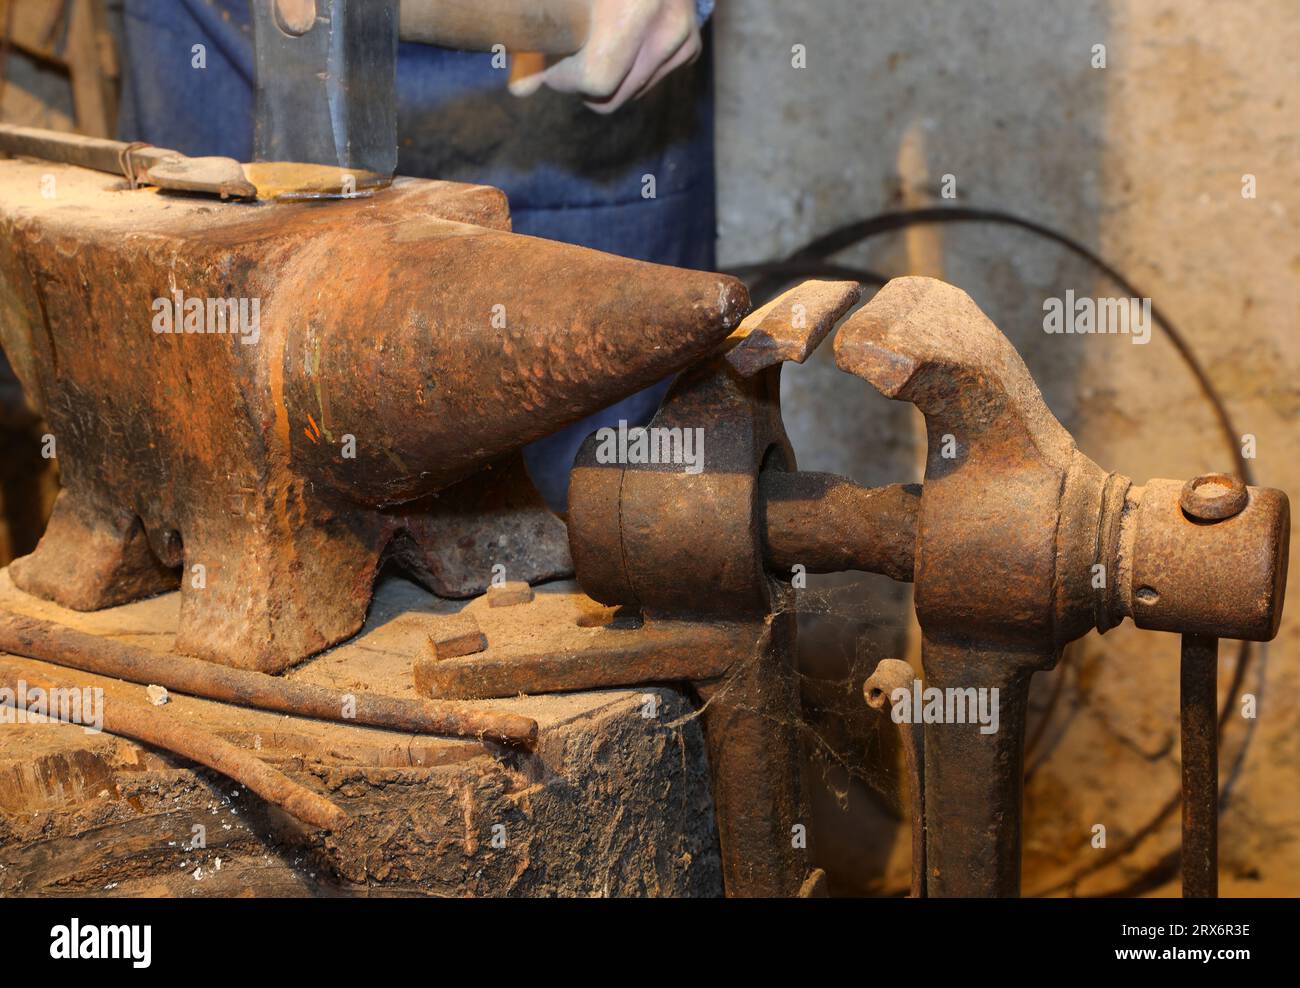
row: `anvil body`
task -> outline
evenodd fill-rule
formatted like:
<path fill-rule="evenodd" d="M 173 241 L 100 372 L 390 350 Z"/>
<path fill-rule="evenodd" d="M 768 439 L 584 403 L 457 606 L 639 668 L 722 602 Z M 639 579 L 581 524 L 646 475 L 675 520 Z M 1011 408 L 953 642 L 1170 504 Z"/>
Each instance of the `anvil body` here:
<path fill-rule="evenodd" d="M 663 267 L 511 233 L 505 195 L 488 187 L 403 178 L 373 197 L 327 202 L 239 204 L 128 188 L 115 177 L 39 161 L 0 161 L 0 339 L 29 396 L 50 426 L 64 487 L 39 549 L 11 567 L 19 588 L 79 610 L 98 609 L 181 586 L 182 608 L 177 650 L 232 665 L 275 672 L 354 633 L 363 622 L 377 569 L 388 558 L 440 595 L 466 597 L 494 579 L 538 580 L 570 571 L 564 529 L 527 484 L 517 453 L 522 446 L 649 385 L 715 349 L 749 308 L 743 285 L 723 276 Z M 216 332 L 209 311 L 232 313 L 240 332 Z"/>

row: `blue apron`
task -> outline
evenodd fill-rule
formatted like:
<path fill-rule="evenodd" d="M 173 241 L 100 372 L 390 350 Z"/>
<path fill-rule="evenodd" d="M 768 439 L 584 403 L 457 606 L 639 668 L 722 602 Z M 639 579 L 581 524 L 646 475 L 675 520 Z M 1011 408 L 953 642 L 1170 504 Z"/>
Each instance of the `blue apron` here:
<path fill-rule="evenodd" d="M 402 43 L 397 70 L 399 174 L 491 184 L 507 192 L 516 232 L 573 243 L 642 260 L 704 270 L 715 268 L 715 211 L 711 58 L 707 26 L 704 55 L 691 67 L 678 70 L 644 98 L 607 117 L 592 113 L 574 96 L 544 90 L 524 101 L 507 94 L 505 69 L 493 68 L 491 55 Z M 191 155 L 218 154 L 246 161 L 252 158 L 253 102 L 253 54 L 248 0 L 126 0 L 124 10 L 124 77 L 119 133 L 124 140 L 142 140 Z M 633 425 L 648 422 L 667 388 L 667 380 L 528 447 L 524 454 L 535 482 L 554 509 L 563 510 L 572 461 L 583 439 L 596 428 L 626 420 Z M 654 176 L 655 198 L 644 198 L 645 176 Z M 699 5 L 703 15 L 713 6 L 707 0 Z"/>

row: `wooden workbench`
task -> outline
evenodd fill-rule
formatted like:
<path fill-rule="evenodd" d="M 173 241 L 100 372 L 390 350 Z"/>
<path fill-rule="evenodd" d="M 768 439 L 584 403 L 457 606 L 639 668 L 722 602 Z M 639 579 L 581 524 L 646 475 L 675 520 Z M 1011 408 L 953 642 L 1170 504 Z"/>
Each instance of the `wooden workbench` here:
<path fill-rule="evenodd" d="M 722 890 L 702 730 L 684 698 L 670 689 L 608 691 L 491 701 L 491 706 L 524 714 L 539 721 L 540 743 L 532 754 L 481 742 L 427 737 L 279 715 L 171 694 L 164 714 L 183 718 L 258 754 L 297 781 L 327 796 L 363 823 L 345 845 L 302 824 L 221 776 L 136 742 L 60 723 L 0 723 L 0 895 L 106 895 L 216 896 L 428 894 L 447 895 L 715 895 Z M 399 578 L 383 579 L 364 628 L 354 639 L 291 670 L 287 676 L 342 689 L 414 697 L 412 662 L 428 652 L 429 623 L 468 605 L 490 641 L 496 621 L 519 624 L 519 609 L 444 601 Z M 171 649 L 179 612 L 178 593 L 89 614 L 70 611 L 18 591 L 0 569 L 0 607 L 159 651 Z M 145 692 L 145 688 L 0 653 L 5 679 L 54 677 L 104 690 L 106 696 Z M 538 613 L 537 624 L 573 620 L 557 594 L 579 601 L 570 583 L 540 587 Z M 657 716 L 646 717 L 646 693 L 658 694 Z"/>

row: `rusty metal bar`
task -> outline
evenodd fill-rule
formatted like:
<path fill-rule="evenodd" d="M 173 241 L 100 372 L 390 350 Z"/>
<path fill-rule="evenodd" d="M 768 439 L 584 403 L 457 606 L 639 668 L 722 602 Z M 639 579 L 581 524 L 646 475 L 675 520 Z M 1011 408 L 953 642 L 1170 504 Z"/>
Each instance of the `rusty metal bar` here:
<path fill-rule="evenodd" d="M 1216 898 L 1218 894 L 1217 856 L 1218 818 L 1218 780 L 1217 637 L 1187 634 L 1182 636 L 1181 660 L 1182 862 L 1182 888 L 1184 898 Z"/>
<path fill-rule="evenodd" d="M 912 845 L 910 898 L 926 897 L 926 834 L 924 804 L 924 725 L 909 718 L 907 722 L 897 722 L 898 733 L 903 749 L 908 780 Z M 910 694 L 918 685 L 919 679 L 909 663 L 896 659 L 885 659 L 878 664 L 876 669 L 863 685 L 864 696 L 869 706 L 891 718 L 894 692 L 902 688 Z"/>
<path fill-rule="evenodd" d="M 211 733 L 177 722 L 157 708 L 115 699 L 102 705 L 102 728 L 108 733 L 135 740 L 170 752 L 205 766 L 235 781 L 308 825 L 337 833 L 346 827 L 349 821 L 347 814 L 330 800 L 298 784 L 257 757 Z M 31 677 L 24 671 L 22 678 L 29 689 L 34 686 L 47 690 L 78 688 L 65 682 Z M 60 721 L 57 709 L 49 714 Z M 17 707 L 16 700 L 5 705 Z"/>
<path fill-rule="evenodd" d="M 226 667 L 178 654 L 153 652 L 139 647 L 90 635 L 41 619 L 0 611 L 0 650 L 83 671 L 147 685 L 156 684 L 179 693 L 294 715 L 419 733 L 482 738 L 531 746 L 537 739 L 537 721 L 522 716 L 491 711 L 452 701 L 406 700 L 360 691 L 349 693 L 311 684 L 288 681 L 259 672 Z"/>
<path fill-rule="evenodd" d="M 0 152 L 11 155 L 24 156 L 80 166 L 102 172 L 124 175 L 127 148 L 131 148 L 132 172 L 137 179 L 142 179 L 150 167 L 170 157 L 179 157 L 179 152 L 150 145 L 134 147 L 124 142 L 9 124 L 0 124 Z"/>
<path fill-rule="evenodd" d="M 525 651 L 492 648 L 476 653 L 444 659 L 422 659 L 415 662 L 414 674 L 417 691 L 424 695 L 456 699 L 489 699 L 534 694 L 628 687 L 641 684 L 709 680 L 725 675 L 730 666 L 753 656 L 759 634 L 753 623 L 735 622 L 706 623 L 668 620 L 647 622 L 642 628 L 606 629 L 581 648 L 567 643 Z"/>

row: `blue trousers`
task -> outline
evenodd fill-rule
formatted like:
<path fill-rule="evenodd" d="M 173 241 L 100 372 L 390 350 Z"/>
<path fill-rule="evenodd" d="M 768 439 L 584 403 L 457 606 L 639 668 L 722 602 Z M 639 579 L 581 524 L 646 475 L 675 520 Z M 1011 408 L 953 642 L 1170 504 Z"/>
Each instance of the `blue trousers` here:
<path fill-rule="evenodd" d="M 573 243 L 642 260 L 706 270 L 715 267 L 715 216 L 712 77 L 706 26 L 706 54 L 691 68 L 680 70 L 644 98 L 607 117 L 591 113 L 576 98 L 546 91 L 522 101 L 506 93 L 506 70 L 492 65 L 492 56 L 402 43 L 398 63 L 399 174 L 491 184 L 508 193 L 516 232 Z M 247 0 L 125 0 L 125 68 L 120 135 L 195 155 L 215 154 L 251 160 L 254 94 L 252 32 Z M 579 445 L 590 432 L 623 419 L 634 425 L 649 421 L 668 387 L 666 380 L 525 449 L 525 457 L 534 481 L 555 510 L 563 510 L 570 468 Z M 645 198 L 646 176 L 653 176 L 655 197 Z"/>

